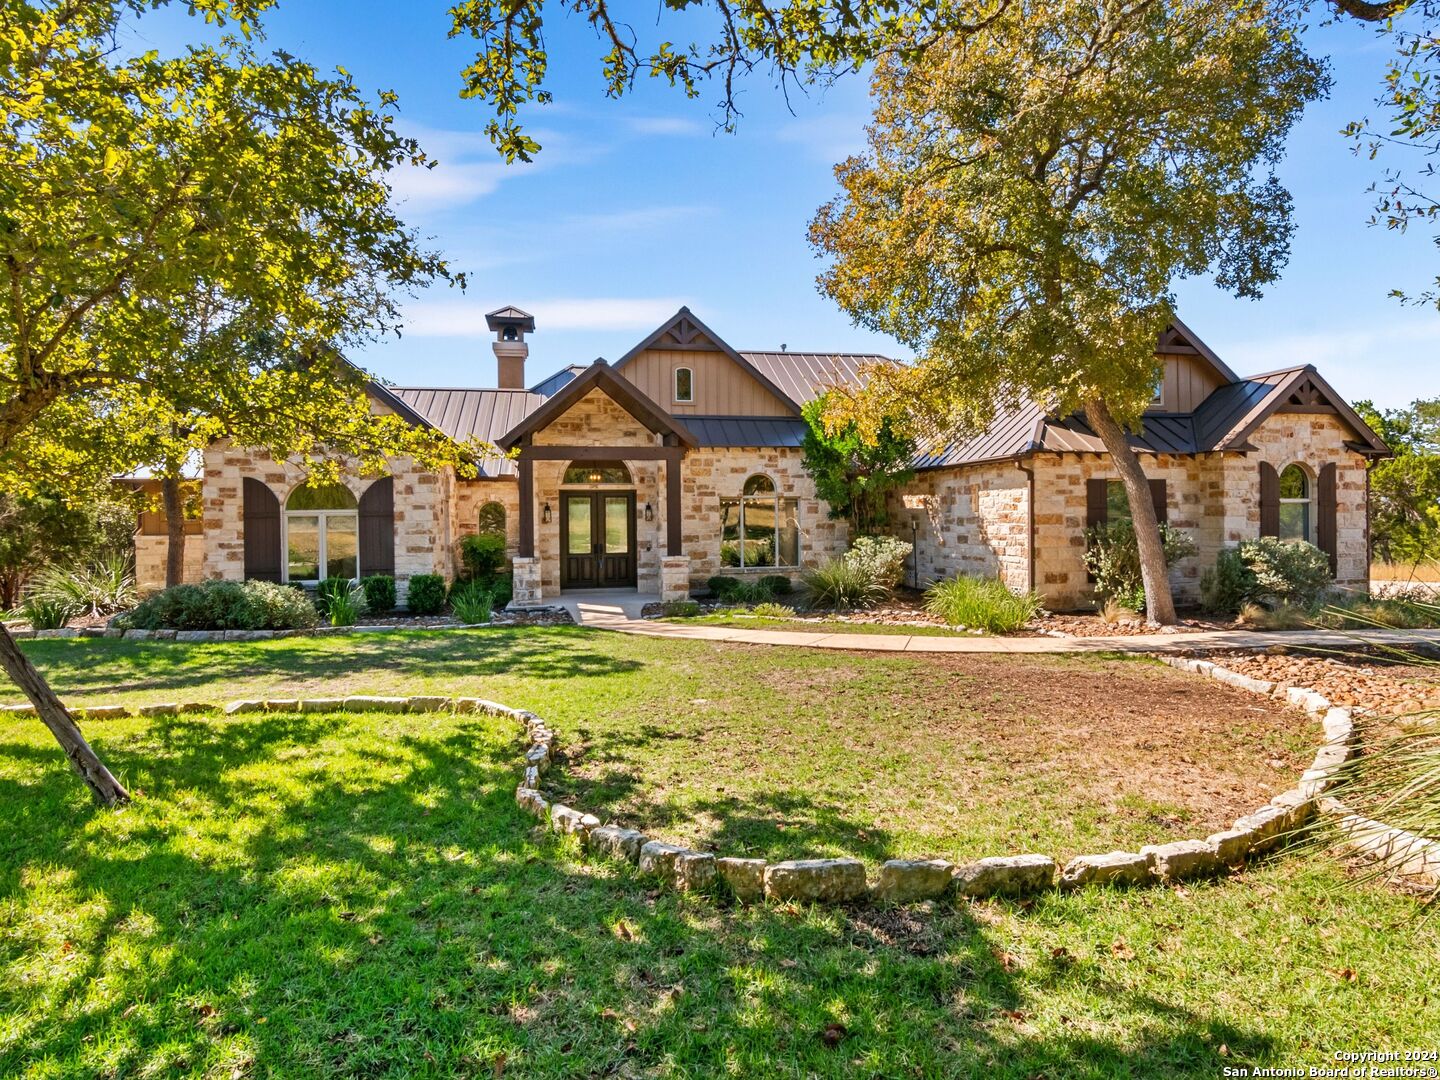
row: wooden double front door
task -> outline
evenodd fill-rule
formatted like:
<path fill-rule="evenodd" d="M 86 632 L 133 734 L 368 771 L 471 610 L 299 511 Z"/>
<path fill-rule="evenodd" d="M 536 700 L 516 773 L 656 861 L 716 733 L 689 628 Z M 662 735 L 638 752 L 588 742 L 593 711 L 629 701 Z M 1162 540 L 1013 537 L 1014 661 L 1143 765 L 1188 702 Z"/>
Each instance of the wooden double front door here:
<path fill-rule="evenodd" d="M 561 587 L 567 589 L 578 588 L 633 587 L 636 583 L 636 559 L 635 492 L 596 491 L 598 492 L 561 492 Z"/>

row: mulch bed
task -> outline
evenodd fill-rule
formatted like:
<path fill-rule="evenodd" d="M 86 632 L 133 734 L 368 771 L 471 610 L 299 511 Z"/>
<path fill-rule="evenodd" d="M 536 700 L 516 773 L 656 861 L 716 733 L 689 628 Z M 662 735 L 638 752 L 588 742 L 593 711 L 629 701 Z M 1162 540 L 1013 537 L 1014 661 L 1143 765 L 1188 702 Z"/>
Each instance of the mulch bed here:
<path fill-rule="evenodd" d="M 1324 655 L 1307 655 L 1280 646 L 1264 653 L 1244 652 L 1208 652 L 1203 655 L 1243 674 L 1268 681 L 1314 689 L 1335 704 L 1373 710 L 1384 715 L 1406 715 L 1440 709 L 1440 665 L 1406 662 L 1404 658 L 1362 649 Z"/>
<path fill-rule="evenodd" d="M 1077 637 L 1135 636 L 1163 632 L 1149 625 L 1141 618 L 1125 619 L 1107 623 L 1098 613 L 1080 612 L 1075 613 L 1045 614 L 1033 624 L 1045 632 Z M 1187 613 L 1180 616 L 1178 624 L 1164 631 L 1170 633 L 1192 633 L 1238 629 L 1235 619 L 1201 615 L 1197 613 Z"/>

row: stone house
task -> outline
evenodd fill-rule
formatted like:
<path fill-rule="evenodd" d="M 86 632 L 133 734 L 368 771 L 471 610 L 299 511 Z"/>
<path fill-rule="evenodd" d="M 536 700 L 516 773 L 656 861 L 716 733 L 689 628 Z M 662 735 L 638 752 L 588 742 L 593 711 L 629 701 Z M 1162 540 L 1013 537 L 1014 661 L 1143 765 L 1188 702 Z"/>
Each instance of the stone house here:
<path fill-rule="evenodd" d="M 864 366 L 886 358 L 856 354 L 736 351 L 685 307 L 616 361 L 569 367 L 531 386 L 524 374 L 533 317 L 509 306 L 487 315 L 499 372 L 495 388 L 371 387 L 373 408 L 508 452 L 483 458 L 478 478 L 424 470 L 401 458 L 379 479 L 346 473 L 340 486 L 316 488 L 294 464 L 219 440 L 204 453 L 203 511 L 194 576 L 312 583 L 323 577 L 393 573 L 401 590 L 415 573 L 457 574 L 463 537 L 484 530 L 504 534 L 514 571 L 516 604 L 542 604 L 568 590 L 608 588 L 679 598 L 713 575 L 794 574 L 848 549 L 847 525 L 831 517 L 802 466 L 803 405 L 832 386 L 862 380 Z M 1175 570 L 1179 596 L 1193 597 L 1201 570 L 1221 546 L 1264 533 L 1310 539 L 1329 552 L 1341 583 L 1362 587 L 1368 582 L 1366 468 L 1386 447 L 1308 365 L 1242 380 L 1178 321 L 1159 343 L 1166 373 L 1137 444 L 1161 514 L 1195 536 L 1201 554 Z M 1053 607 L 1080 607 L 1090 596 L 1082 559 L 1085 527 L 1126 511 L 1107 457 L 1082 417 L 1054 418 L 1033 405 L 1000 417 L 983 434 L 923 449 L 914 482 L 896 497 L 895 532 L 916 544 L 913 574 L 919 582 L 960 573 L 998 575 L 1014 588 L 1035 588 Z M 136 540 L 140 566 L 164 565 L 147 552 L 156 539 L 152 521 Z"/>

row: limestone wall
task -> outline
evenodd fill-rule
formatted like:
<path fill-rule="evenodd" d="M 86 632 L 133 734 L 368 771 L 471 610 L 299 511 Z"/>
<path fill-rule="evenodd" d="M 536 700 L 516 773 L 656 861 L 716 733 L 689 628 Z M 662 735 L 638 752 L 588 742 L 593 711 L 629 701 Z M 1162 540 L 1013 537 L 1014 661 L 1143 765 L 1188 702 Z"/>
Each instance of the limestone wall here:
<path fill-rule="evenodd" d="M 773 479 L 780 497 L 797 499 L 801 567 L 811 567 L 848 550 L 848 523 L 829 518 L 828 505 L 817 497 L 813 481 L 801 466 L 802 451 L 790 448 L 704 448 L 687 453 L 682 465 L 683 551 L 691 560 L 691 581 L 700 582 L 718 573 L 737 576 L 755 576 L 788 572 L 785 568 L 756 568 L 752 570 L 721 566 L 721 498 L 739 497 L 747 478 L 760 472 Z"/>
<path fill-rule="evenodd" d="M 1014 462 L 922 473 L 901 492 L 893 493 L 889 501 L 893 533 L 906 541 L 915 539 L 919 585 L 962 574 L 1002 578 L 1013 590 L 1029 589 L 1028 512 L 1028 477 Z"/>
<path fill-rule="evenodd" d="M 240 580 L 244 577 L 243 481 L 247 476 L 259 480 L 275 493 L 283 509 L 290 492 L 304 481 L 307 473 L 295 462 L 277 462 L 264 451 L 232 446 L 226 439 L 212 444 L 204 454 L 203 505 L 204 536 L 190 538 L 203 544 L 203 578 Z M 448 470 L 443 473 L 421 470 L 408 458 L 394 458 L 390 464 L 394 479 L 395 575 L 402 604 L 408 577 L 422 573 L 437 573 L 453 578 L 449 506 L 453 477 Z M 376 478 L 341 469 L 341 480 L 358 498 Z"/>
<path fill-rule="evenodd" d="M 136 587 L 140 593 L 147 594 L 165 588 L 165 582 L 168 542 L 166 536 L 136 533 L 134 539 L 136 570 Z M 197 582 L 203 578 L 204 556 L 204 537 L 200 534 L 186 535 L 183 574 L 183 581 L 187 583 Z"/>

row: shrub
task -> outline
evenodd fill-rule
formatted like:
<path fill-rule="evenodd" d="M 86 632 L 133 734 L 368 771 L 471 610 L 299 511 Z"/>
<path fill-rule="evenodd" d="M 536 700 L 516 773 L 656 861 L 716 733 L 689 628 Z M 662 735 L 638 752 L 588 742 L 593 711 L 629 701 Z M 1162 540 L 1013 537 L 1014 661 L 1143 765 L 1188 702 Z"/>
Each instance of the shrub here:
<path fill-rule="evenodd" d="M 827 607 L 839 610 L 874 607 L 888 597 L 890 590 L 874 578 L 871 569 L 841 557 L 831 559 L 816 567 L 802 573 L 802 582 L 806 591 L 809 605 L 813 607 Z"/>
<path fill-rule="evenodd" d="M 20 611 L 34 630 L 50 630 L 63 628 L 75 612 L 72 605 L 62 598 L 31 594 L 22 603 Z"/>
<path fill-rule="evenodd" d="M 513 599 L 513 579 L 511 575 L 496 575 L 487 585 L 492 597 L 493 608 L 497 610 L 505 608 Z"/>
<path fill-rule="evenodd" d="M 1240 557 L 1256 581 L 1250 599 L 1269 605 L 1284 603 L 1311 608 L 1333 583 L 1327 555 L 1315 546 L 1303 541 L 1285 541 L 1271 536 L 1243 541 L 1239 546 Z"/>
<path fill-rule="evenodd" d="M 471 578 L 482 579 L 494 576 L 505 565 L 506 551 L 506 544 L 504 536 L 493 533 L 483 533 L 464 537 L 461 542 L 461 555 L 468 574 Z"/>
<path fill-rule="evenodd" d="M 1101 621 L 1107 625 L 1114 625 L 1126 620 L 1132 620 L 1138 617 L 1138 613 L 1126 607 L 1113 598 L 1105 601 L 1100 610 L 1099 615 Z"/>
<path fill-rule="evenodd" d="M 452 610 L 459 621 L 469 625 L 490 622 L 492 606 L 492 596 L 489 590 L 472 581 L 467 583 L 452 594 L 451 601 Z"/>
<path fill-rule="evenodd" d="M 263 581 L 212 581 L 195 584 L 183 584 L 166 589 L 147 598 L 117 621 L 120 626 L 141 629 L 216 630 L 241 629 L 302 629 L 314 627 L 317 621 L 317 609 L 302 589 Z"/>
<path fill-rule="evenodd" d="M 1103 600 L 1114 599 L 1127 608 L 1140 612 L 1145 610 L 1144 588 L 1137 540 L 1132 521 L 1121 519 L 1111 523 L 1093 527 L 1087 531 L 1086 566 L 1095 579 L 1095 594 Z M 1198 549 L 1188 536 L 1162 523 L 1160 529 L 1167 569 L 1179 560 L 1195 554 Z"/>
<path fill-rule="evenodd" d="M 963 575 L 933 584 L 926 592 L 926 610 L 944 620 L 947 624 L 998 633 L 1012 632 L 1021 628 L 1042 612 L 1041 599 L 1032 592 L 1014 593 L 997 578 L 982 578 Z"/>
<path fill-rule="evenodd" d="M 794 589 L 793 582 L 789 576 L 776 574 L 777 575 L 765 575 L 758 579 L 759 584 L 768 588 L 773 595 L 787 595 L 792 593 Z"/>
<path fill-rule="evenodd" d="M 357 586 L 352 585 L 344 591 L 332 590 L 327 600 L 327 612 L 330 625 L 335 627 L 354 626 L 363 607 L 363 591 Z M 337 581 L 345 579 L 327 579 L 327 581 Z"/>
<path fill-rule="evenodd" d="M 78 568 L 67 568 L 54 564 L 40 573 L 31 591 L 31 595 L 66 605 L 72 614 L 84 613 L 103 615 L 125 610 L 133 606 L 137 600 L 134 578 L 129 559 L 121 555 L 112 555 Z"/>
<path fill-rule="evenodd" d="M 353 596 L 357 586 L 351 578 L 331 577 L 320 581 L 316 588 L 315 603 L 321 614 L 326 617 L 330 616 L 332 606 L 336 599 L 345 598 L 350 599 L 358 606 L 361 598 Z"/>
<path fill-rule="evenodd" d="M 913 549 L 910 543 L 891 536 L 858 536 L 844 557 L 846 561 L 858 567 L 889 592 L 899 585 L 905 574 L 905 564 Z"/>
<path fill-rule="evenodd" d="M 1200 584 L 1202 605 L 1206 611 L 1223 614 L 1237 614 L 1254 594 L 1255 576 L 1248 568 L 1239 550 L 1235 548 L 1224 548 L 1219 552 L 1215 565 L 1204 572 Z"/>
<path fill-rule="evenodd" d="M 409 580 L 407 594 L 407 607 L 410 613 L 417 615 L 437 615 L 444 607 L 446 600 L 446 585 L 443 577 L 437 574 L 420 574 L 412 576 Z"/>
<path fill-rule="evenodd" d="M 721 601 L 727 601 L 743 583 L 737 578 L 721 575 L 714 575 L 706 581 L 707 588 L 712 596 Z"/>
<path fill-rule="evenodd" d="M 361 579 L 360 584 L 364 594 L 365 609 L 372 614 L 380 615 L 388 613 L 396 607 L 396 584 L 392 575 L 372 575 Z"/>
<path fill-rule="evenodd" d="M 691 599 L 681 601 L 669 601 L 662 604 L 662 616 L 668 618 L 691 618 L 701 615 L 700 605 Z"/>
<path fill-rule="evenodd" d="M 795 617 L 796 613 L 795 609 L 783 604 L 771 602 L 757 604 L 752 610 L 753 615 L 767 618 L 786 619 Z"/>

